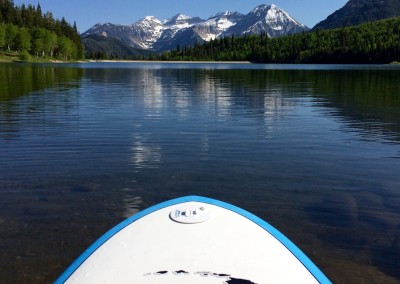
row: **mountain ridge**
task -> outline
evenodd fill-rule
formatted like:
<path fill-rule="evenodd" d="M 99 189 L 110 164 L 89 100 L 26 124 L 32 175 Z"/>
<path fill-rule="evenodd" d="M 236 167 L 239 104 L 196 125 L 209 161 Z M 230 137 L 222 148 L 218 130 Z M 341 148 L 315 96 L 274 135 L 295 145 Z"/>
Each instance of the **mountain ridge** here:
<path fill-rule="evenodd" d="M 331 29 L 357 25 L 363 23 L 368 22 L 400 16 L 400 0 L 349 0 L 342 8 L 332 13 L 324 20 L 316 24 L 313 28 L 313 30 L 320 29 Z"/>
<path fill-rule="evenodd" d="M 179 13 L 169 19 L 162 21 L 153 16 L 147 16 L 130 25 L 123 25 L 107 23 L 105 24 L 98 23 L 82 34 L 83 38 L 95 34 L 110 38 L 114 38 L 134 48 L 138 48 L 160 52 L 176 48 L 177 46 L 192 45 L 196 43 L 200 43 L 227 36 L 240 36 L 264 33 L 271 37 L 286 35 L 309 30 L 309 28 L 297 21 L 287 13 L 274 4 L 268 5 L 263 4 L 256 7 L 246 15 L 237 12 L 227 11 L 218 13 L 211 16 L 207 19 L 202 19 L 199 17 L 192 17 Z"/>

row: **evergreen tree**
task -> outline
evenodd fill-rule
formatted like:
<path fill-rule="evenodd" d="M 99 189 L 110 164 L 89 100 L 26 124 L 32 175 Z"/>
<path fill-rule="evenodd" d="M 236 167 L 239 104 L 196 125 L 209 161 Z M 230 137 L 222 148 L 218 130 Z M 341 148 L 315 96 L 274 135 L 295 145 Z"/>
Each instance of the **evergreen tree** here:
<path fill-rule="evenodd" d="M 43 17 L 41 7 L 39 3 L 38 4 L 36 10 L 36 11 L 34 19 L 34 26 L 37 27 L 43 27 Z"/>
<path fill-rule="evenodd" d="M 50 12 L 46 12 L 43 17 L 43 28 L 44 28 L 48 30 L 54 31 L 55 23 L 55 21 L 52 13 Z"/>
<path fill-rule="evenodd" d="M 14 8 L 14 5 L 13 1 L 9 0 L 0 0 L 0 13 L 2 14 L 2 18 L 5 23 L 13 23 L 14 21 L 16 12 Z"/>

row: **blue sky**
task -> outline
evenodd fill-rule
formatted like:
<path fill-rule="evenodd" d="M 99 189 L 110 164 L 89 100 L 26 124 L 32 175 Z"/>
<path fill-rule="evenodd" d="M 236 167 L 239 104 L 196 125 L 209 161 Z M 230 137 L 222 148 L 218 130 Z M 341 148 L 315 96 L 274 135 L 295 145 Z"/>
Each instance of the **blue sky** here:
<path fill-rule="evenodd" d="M 216 13 L 228 10 L 235 11 L 246 14 L 258 5 L 263 4 L 275 4 L 287 12 L 294 18 L 307 26 L 312 27 L 317 23 L 325 18 L 330 14 L 344 6 L 348 0 L 272 0 L 265 1 L 261 0 L 146 0 L 116 0 L 112 1 L 108 0 L 14 0 L 15 4 L 20 5 L 23 3 L 37 5 L 39 2 L 43 11 L 51 11 L 56 18 L 60 18 L 64 16 L 68 22 L 72 23 L 76 21 L 78 29 L 82 33 L 97 23 L 102 22 L 102 23 L 109 22 L 116 24 L 131 24 L 146 16 L 154 16 L 160 20 L 162 20 L 170 18 L 178 13 L 182 13 L 191 16 L 198 16 L 202 18 L 207 18 Z"/>

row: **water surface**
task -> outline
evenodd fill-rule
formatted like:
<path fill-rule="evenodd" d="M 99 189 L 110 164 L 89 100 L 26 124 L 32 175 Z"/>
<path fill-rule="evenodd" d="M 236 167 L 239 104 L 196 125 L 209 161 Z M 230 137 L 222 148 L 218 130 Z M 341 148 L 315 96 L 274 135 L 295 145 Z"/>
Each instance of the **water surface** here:
<path fill-rule="evenodd" d="M 263 218 L 290 238 L 336 283 L 395 283 L 400 281 L 400 177 L 400 68 L 396 66 L 205 64 L 109 64 L 92 63 L 69 65 L 32 65 L 0 64 L 0 276 L 5 283 L 36 283 L 51 282 L 89 245 L 111 227 L 137 211 L 172 198 L 195 194 L 223 200 L 243 208 Z"/>

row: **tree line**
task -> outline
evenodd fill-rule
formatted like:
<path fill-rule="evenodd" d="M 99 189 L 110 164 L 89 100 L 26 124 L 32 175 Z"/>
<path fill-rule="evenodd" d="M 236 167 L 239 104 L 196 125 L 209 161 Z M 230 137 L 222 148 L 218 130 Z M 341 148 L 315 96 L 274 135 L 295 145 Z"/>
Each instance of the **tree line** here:
<path fill-rule="evenodd" d="M 67 22 L 64 17 L 60 20 L 54 18 L 51 12 L 42 13 L 40 3 L 36 6 L 23 4 L 20 6 L 15 6 L 12 0 L 0 0 L 0 50 L 7 52 L 28 53 L 37 57 L 53 57 L 65 60 L 80 59 L 84 57 L 84 51 L 80 36 L 77 30 L 76 23 L 72 25 Z"/>
<path fill-rule="evenodd" d="M 250 61 L 260 63 L 357 63 L 361 64 L 370 63 L 389 63 L 395 61 L 400 61 L 400 17 L 367 23 L 356 26 L 329 30 L 319 30 L 312 32 L 306 32 L 274 38 L 269 38 L 266 34 L 237 37 L 228 37 L 209 41 L 202 44 L 197 43 L 193 46 L 179 46 L 174 50 L 162 53 L 159 59 L 164 60 L 237 61 Z"/>

